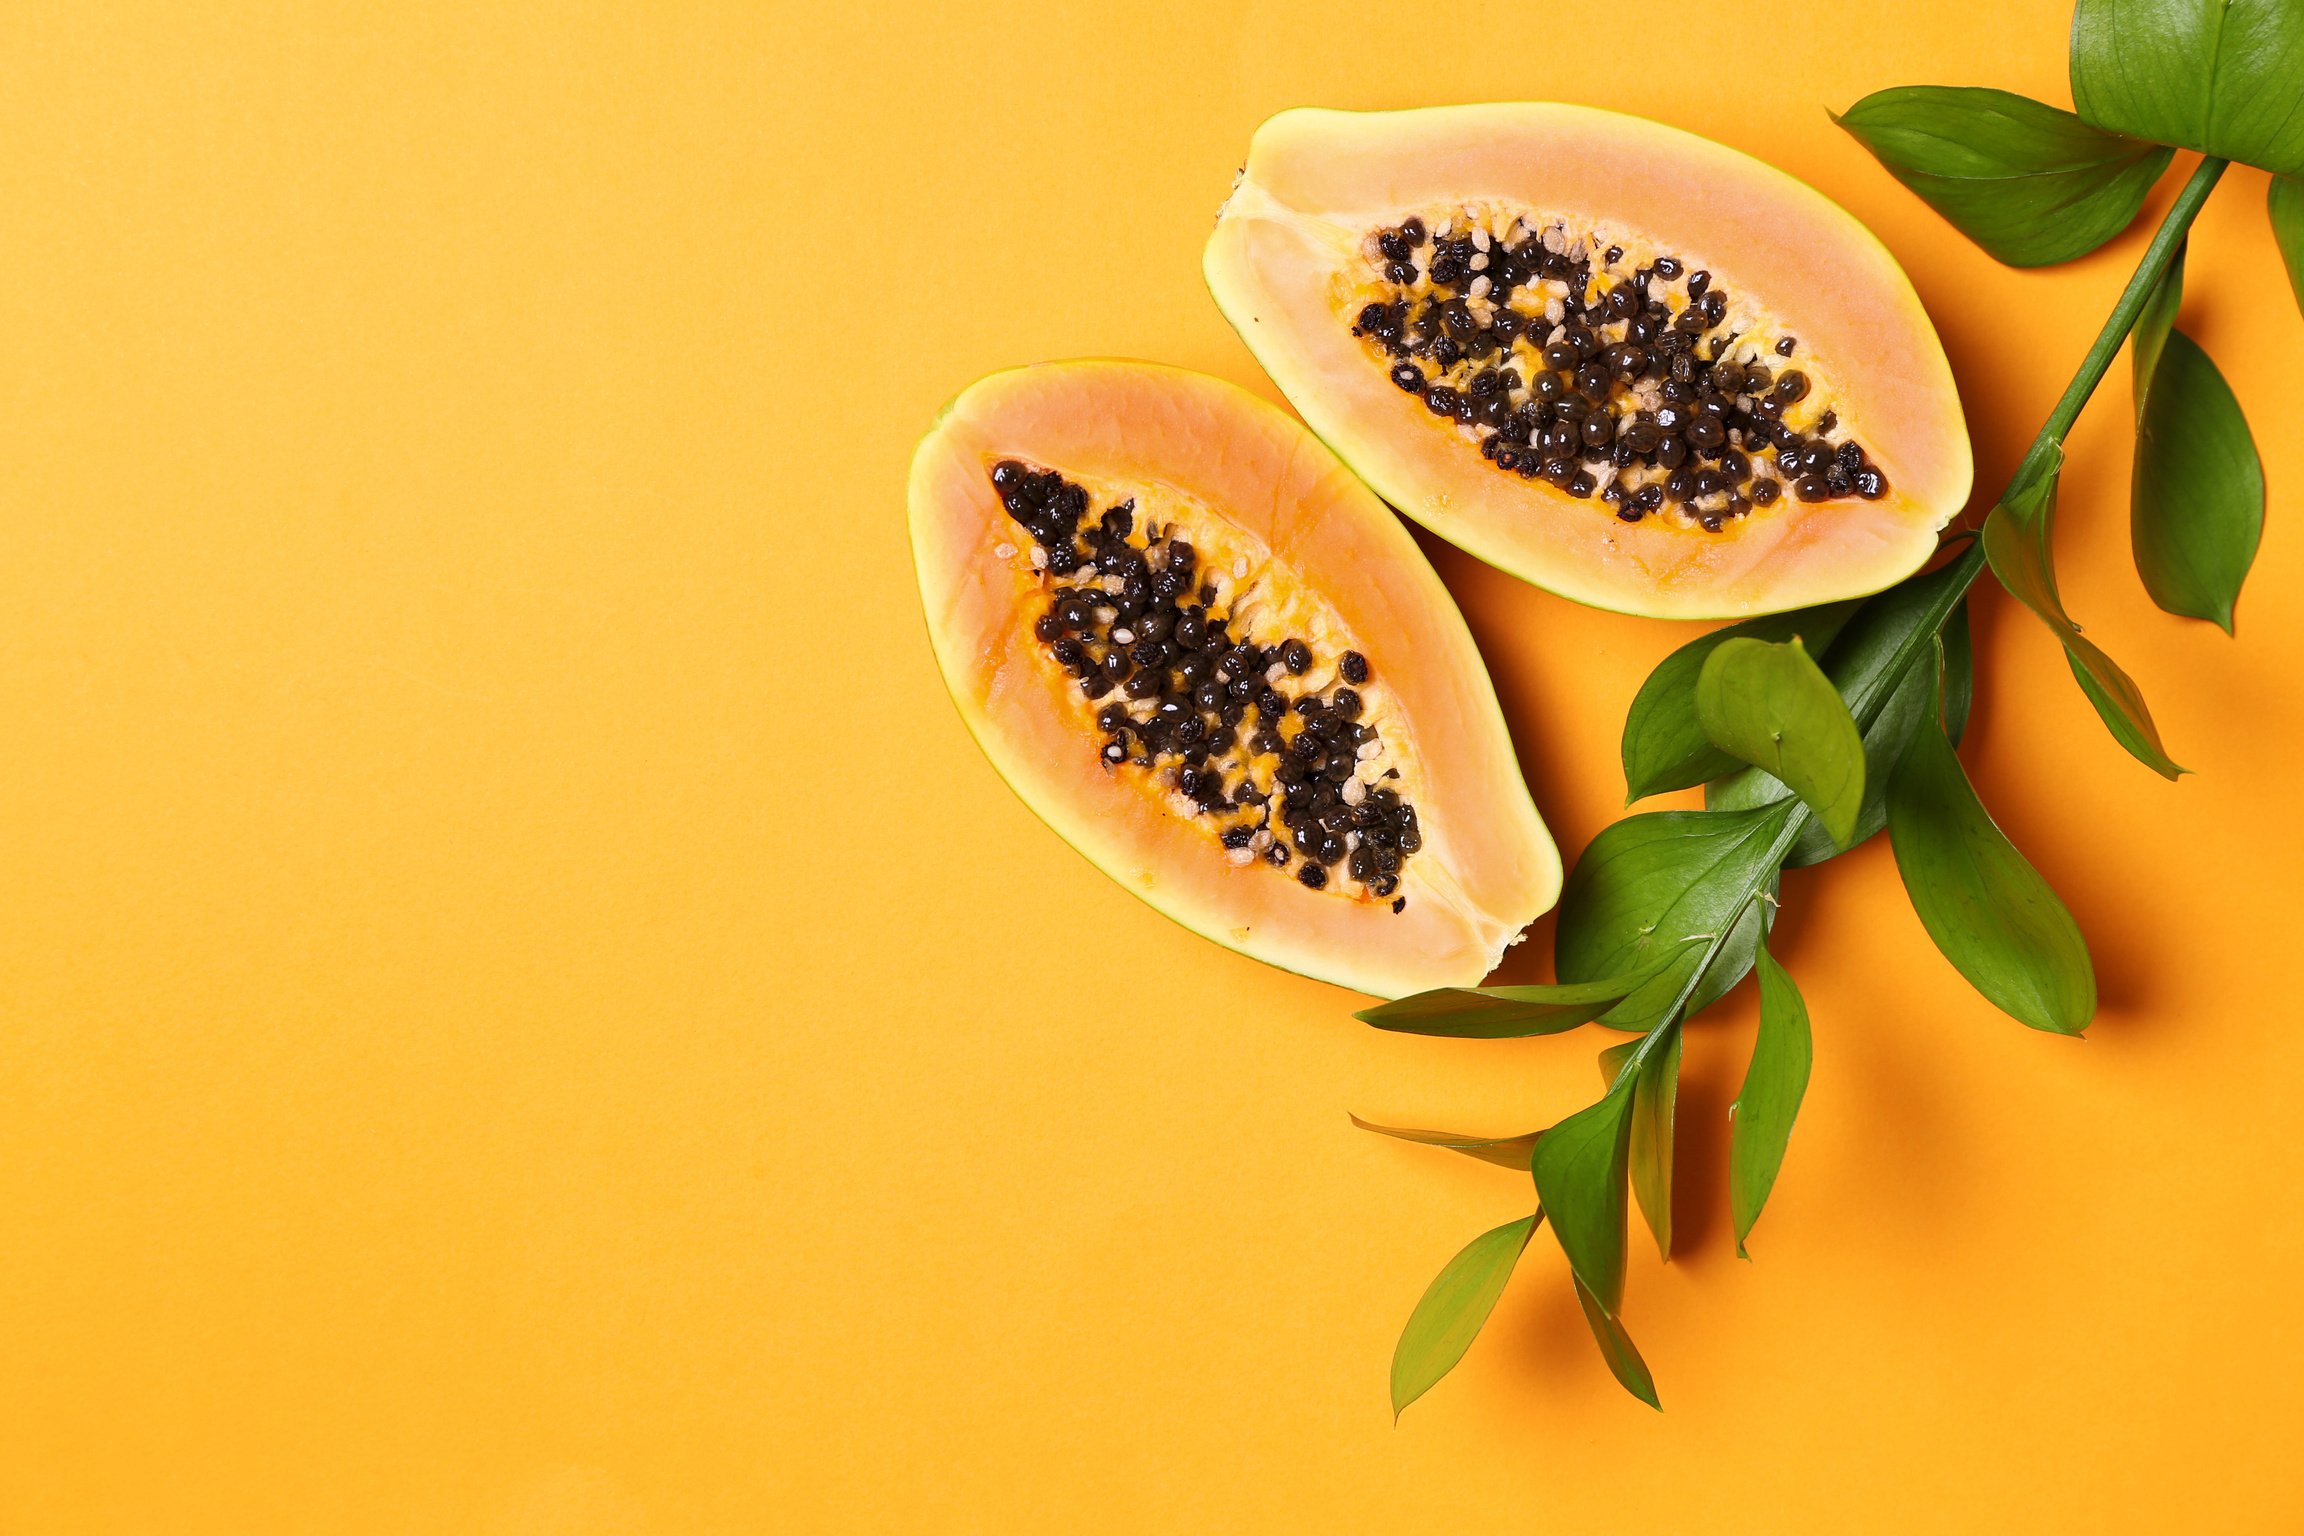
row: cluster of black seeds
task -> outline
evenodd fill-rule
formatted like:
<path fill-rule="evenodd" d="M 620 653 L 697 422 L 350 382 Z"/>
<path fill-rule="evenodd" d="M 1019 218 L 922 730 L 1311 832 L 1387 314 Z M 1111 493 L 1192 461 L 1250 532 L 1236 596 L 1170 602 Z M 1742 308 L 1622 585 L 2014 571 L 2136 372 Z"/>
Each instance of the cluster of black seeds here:
<path fill-rule="evenodd" d="M 1220 843 L 1234 863 L 1262 860 L 1316 890 L 1330 886 L 1333 870 L 1401 911 L 1400 870 L 1423 843 L 1415 809 L 1400 798 L 1377 731 L 1362 720 L 1371 665 L 1357 650 L 1337 657 L 1335 685 L 1317 690 L 1302 682 L 1317 660 L 1309 643 L 1292 636 L 1264 646 L 1235 631 L 1220 572 L 1203 572 L 1191 544 L 1138 525 L 1132 499 L 1093 516 L 1087 490 L 1053 472 L 1004 459 L 991 467 L 991 480 L 1007 512 L 1034 540 L 1033 563 L 1049 584 L 1046 609 L 1034 620 L 1034 634 L 1098 708 L 1103 761 L 1153 772 L 1213 823 Z"/>
<path fill-rule="evenodd" d="M 1802 431 L 1784 418 L 1811 393 L 1807 375 L 1760 360 L 1793 356 L 1796 338 L 1753 339 L 1730 328 L 1727 295 L 1703 272 L 1667 255 L 1643 266 L 1628 263 L 1623 249 L 1516 222 L 1500 236 L 1469 221 L 1431 234 L 1418 217 L 1374 234 L 1372 257 L 1390 296 L 1363 304 L 1352 329 L 1388 358 L 1392 382 L 1472 431 L 1489 462 L 1529 480 L 1539 478 L 1578 498 L 1597 495 L 1628 523 L 1670 507 L 1710 531 L 1788 492 L 1803 502 L 1886 495 L 1887 480 L 1854 439 L 1836 438 L 1837 413 L 1824 409 Z"/>

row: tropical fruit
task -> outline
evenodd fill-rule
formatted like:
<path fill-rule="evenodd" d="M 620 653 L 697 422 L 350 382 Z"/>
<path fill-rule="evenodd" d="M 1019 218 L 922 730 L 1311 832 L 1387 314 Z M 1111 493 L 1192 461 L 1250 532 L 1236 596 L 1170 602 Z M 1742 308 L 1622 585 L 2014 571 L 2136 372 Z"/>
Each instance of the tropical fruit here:
<path fill-rule="evenodd" d="M 909 485 L 911 535 L 932 642 L 950 694 L 995 768 L 1060 835 L 1128 889 L 1190 928 L 1253 957 L 1381 996 L 1477 982 L 1559 891 L 1560 861 L 1523 784 L 1491 683 L 1458 611 L 1405 528 L 1330 452 L 1285 413 L 1222 381 L 1157 364 L 1086 361 L 1040 365 L 986 377 L 952 402 L 916 452 Z"/>
<path fill-rule="evenodd" d="M 1924 310 L 1892 256 L 1850 215 L 1798 181 L 1732 149 L 1646 120 L 1577 106 L 1526 103 L 1373 113 L 1296 109 L 1265 122 L 1204 254 L 1205 275 L 1221 308 L 1308 423 L 1386 499 L 1445 539 L 1502 568 L 1583 603 L 1661 617 L 1741 617 L 1871 593 L 1917 570 L 1971 489 L 1971 451 L 1948 363 Z"/>

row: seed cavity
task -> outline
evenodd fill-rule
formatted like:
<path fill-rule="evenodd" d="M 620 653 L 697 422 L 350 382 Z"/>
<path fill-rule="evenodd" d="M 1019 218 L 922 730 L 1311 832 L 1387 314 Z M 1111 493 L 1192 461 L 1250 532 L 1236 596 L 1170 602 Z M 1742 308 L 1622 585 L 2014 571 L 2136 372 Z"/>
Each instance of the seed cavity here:
<path fill-rule="evenodd" d="M 1223 570 L 1205 569 L 1194 545 L 1137 517 L 1133 498 L 1096 512 L 1086 488 L 1051 470 L 1004 458 L 990 466 L 990 480 L 1008 516 L 1032 538 L 1030 562 L 1045 598 L 1031 625 L 1035 639 L 1095 706 L 1100 760 L 1112 771 L 1142 775 L 1180 814 L 1204 821 L 1226 861 L 1289 870 L 1304 887 L 1405 907 L 1401 872 L 1423 843 L 1416 811 L 1393 787 L 1400 777 L 1381 732 L 1371 720 L 1375 669 L 1358 649 L 1324 658 L 1309 641 L 1240 603 L 1249 573 L 1244 559 Z"/>
<path fill-rule="evenodd" d="M 1663 514 L 1713 533 L 1787 495 L 1805 503 L 1886 496 L 1889 482 L 1792 360 L 1800 345 L 1744 319 L 1713 274 L 1669 253 L 1641 259 L 1601 233 L 1511 214 L 1456 209 L 1427 223 L 1417 216 L 1371 233 L 1367 245 L 1376 293 L 1359 304 L 1351 325 L 1399 388 L 1466 431 L 1495 468 L 1598 502 L 1627 524 Z"/>

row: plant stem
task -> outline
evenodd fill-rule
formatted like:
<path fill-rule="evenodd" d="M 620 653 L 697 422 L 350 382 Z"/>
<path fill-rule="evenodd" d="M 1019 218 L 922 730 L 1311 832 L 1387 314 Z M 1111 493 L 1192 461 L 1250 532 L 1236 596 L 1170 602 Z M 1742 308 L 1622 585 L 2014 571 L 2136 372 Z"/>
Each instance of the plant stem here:
<path fill-rule="evenodd" d="M 2045 461 L 2055 454 L 2126 339 L 2166 271 L 2200 209 L 2229 163 L 2212 155 L 2201 160 L 2167 212 L 2139 264 L 2091 348 L 2039 432 L 2010 483 L 2011 490 L 2030 476 L 2053 466 Z"/>

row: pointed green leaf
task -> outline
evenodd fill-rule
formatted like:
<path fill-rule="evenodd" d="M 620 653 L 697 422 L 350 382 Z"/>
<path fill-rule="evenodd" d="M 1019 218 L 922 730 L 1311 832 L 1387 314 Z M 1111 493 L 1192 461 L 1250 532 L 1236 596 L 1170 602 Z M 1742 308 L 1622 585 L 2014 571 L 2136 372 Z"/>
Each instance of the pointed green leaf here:
<path fill-rule="evenodd" d="M 1391 1372 L 1391 1398 L 1396 1417 L 1458 1364 L 1492 1311 L 1542 1215 L 1541 1211 L 1486 1232 L 1461 1249 L 1438 1274 L 1417 1304 L 1397 1344 Z"/>
<path fill-rule="evenodd" d="M 1674 1122 L 1683 1037 L 1676 1029 L 1665 1047 L 1651 1053 L 1635 1082 L 1629 1150 L 1629 1177 L 1632 1190 L 1657 1244 L 1660 1258 L 1669 1261 L 1672 1250 L 1672 1178 L 1674 1155 Z M 1635 1039 L 1602 1051 L 1599 1060 L 1604 1082 L 1610 1086 L 1642 1042 Z"/>
<path fill-rule="evenodd" d="M 1633 1093 L 1628 1081 L 1542 1134 L 1531 1161 L 1540 1206 L 1547 1213 L 1573 1271 L 1611 1314 L 1620 1306 L 1625 1266 L 1627 1163 Z"/>
<path fill-rule="evenodd" d="M 2073 114 L 2015 93 L 1986 88 L 1915 86 L 1876 91 L 1833 120 L 1859 140 L 1894 176 L 1990 254 L 2011 266 L 2037 266 L 2067 261 L 2095 249 L 2127 228 L 2172 155 L 2168 148 L 2092 127 Z"/>
<path fill-rule="evenodd" d="M 1692 787 L 1735 771 L 1741 765 L 1716 748 L 1705 735 L 1696 713 L 1696 685 L 1705 661 L 1720 644 L 1739 637 L 1774 642 L 1799 637 L 1813 655 L 1823 655 L 1857 604 L 1849 601 L 1743 621 L 1690 641 L 1666 657 L 1646 679 L 1628 711 L 1621 747 L 1629 803 L 1659 793 Z"/>
<path fill-rule="evenodd" d="M 2268 214 L 2300 312 L 2304 312 L 2304 180 L 2275 175 L 2271 180 L 2268 192 Z"/>
<path fill-rule="evenodd" d="M 1724 751 L 1773 775 L 1797 793 L 1843 847 L 1852 839 L 1863 802 L 1865 759 L 1860 732 L 1841 696 L 1797 639 L 1779 644 L 1739 638 L 1720 645 L 1704 664 L 1697 687 L 1698 716 L 1708 737 Z"/>
<path fill-rule="evenodd" d="M 1746 1241 L 1763 1208 L 1777 1176 L 1809 1077 L 1812 1054 L 1809 1019 L 1802 997 L 1786 971 L 1764 948 L 1757 958 L 1761 997 L 1760 1025 L 1745 1078 L 1731 1109 L 1730 1193 L 1737 1253 L 1747 1259 Z"/>
<path fill-rule="evenodd" d="M 2131 504 L 2132 547 L 2138 571 L 2155 602 L 2167 612 L 2210 620 L 2231 633 L 2234 606 L 2261 537 L 2264 502 L 2263 472 L 2240 404 L 2205 351 L 2173 327 L 2180 304 L 2184 253 L 2181 245 L 2133 331 L 2131 345 L 2137 425 Z"/>
<path fill-rule="evenodd" d="M 2086 943 L 2068 911 L 1985 811 L 1944 732 L 1931 722 L 1914 733 L 1890 781 L 1889 829 L 1897 866 L 1916 912 L 1939 949 L 1982 995 L 2011 1016 L 2036 1029 L 2075 1035 L 2087 1026 L 2096 1006 L 2096 986 Z"/>
<path fill-rule="evenodd" d="M 1734 937 L 1702 984 L 1716 996 L 1742 976 L 1760 929 L 1756 917 L 1747 928 L 1738 921 L 1774 875 L 1773 844 L 1790 816 L 1792 801 L 1745 810 L 1652 812 L 1625 817 L 1607 827 L 1586 847 L 1564 886 L 1555 933 L 1555 973 L 1570 980 L 1650 972 L 1653 978 L 1600 1018 L 1603 1024 L 1646 1031 L 1670 1007 L 1713 936 L 1728 926 Z"/>
<path fill-rule="evenodd" d="M 2262 468 L 2241 406 L 2211 358 L 2182 331 L 2168 331 L 2139 421 L 2132 482 L 2131 533 L 2136 566 L 2154 602 L 2169 613 L 2209 620 L 2231 633 L 2236 602 L 2261 538 L 2265 496 Z"/>
<path fill-rule="evenodd" d="M 1597 1019 L 1649 978 L 1642 972 L 1593 981 L 1544 985 L 1436 989 L 1360 1011 L 1354 1016 L 1381 1029 L 1421 1035 L 1485 1039 L 1521 1037 L 1557 1033 Z"/>
<path fill-rule="evenodd" d="M 2115 739 L 2137 759 L 2171 780 L 2187 771 L 2167 756 L 2149 711 L 2136 684 L 2105 652 L 2084 637 L 2064 609 L 2054 581 L 2051 547 L 2057 469 L 2053 467 L 2013 487 L 1987 517 L 1982 530 L 1982 545 L 1999 582 L 2047 624 L 2063 645 L 2075 677 Z"/>
<path fill-rule="evenodd" d="M 2304 7 L 2293 0 L 2077 0 L 2070 38 L 2070 87 L 2079 116 L 2102 129 L 2258 166 L 2287 175 L 2304 174 L 2304 110 L 2299 110 L 2298 82 L 2304 79 Z"/>
<path fill-rule="evenodd" d="M 1409 1142 L 1453 1150 L 1470 1157 L 1518 1172 L 1528 1172 L 1538 1133 L 1502 1138 L 1485 1138 L 1440 1131 L 1388 1126 L 1367 1121 L 1353 1114 L 1350 1122 L 1360 1129 Z"/>
<path fill-rule="evenodd" d="M 1604 1358 L 1616 1380 L 1629 1392 L 1652 1408 L 1661 1409 L 1653 1377 L 1619 1319 L 1603 1308 L 1580 1280 L 1574 1280 L 1575 1288 L 1584 1315 Z"/>
<path fill-rule="evenodd" d="M 1972 707 L 1974 678 L 1972 641 L 1967 605 L 1964 598 L 1941 629 L 1939 638 L 1944 674 L 1944 695 L 1941 713 L 1944 727 L 1955 746 L 1961 742 Z M 1915 682 L 1915 692 L 1924 692 L 1924 683 L 1920 682 L 1921 668 L 1907 674 L 1907 682 Z M 1889 776 L 1884 770 L 1880 777 L 1884 780 Z"/>

